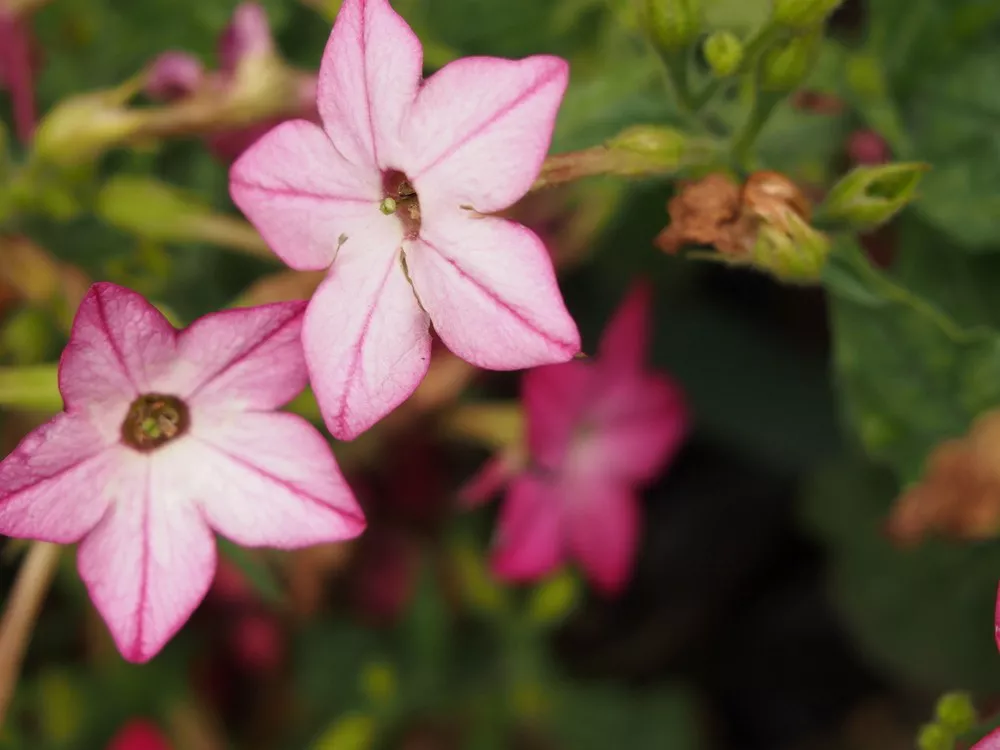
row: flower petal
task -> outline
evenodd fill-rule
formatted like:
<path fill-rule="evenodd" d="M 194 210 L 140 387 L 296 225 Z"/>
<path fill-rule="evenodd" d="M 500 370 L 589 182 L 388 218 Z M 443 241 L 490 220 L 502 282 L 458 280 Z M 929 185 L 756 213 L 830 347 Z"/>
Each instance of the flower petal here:
<path fill-rule="evenodd" d="M 68 411 L 87 409 L 95 420 L 102 421 L 101 430 L 118 429 L 126 414 L 128 405 L 137 395 L 150 391 L 152 381 L 163 373 L 174 358 L 177 332 L 157 309 L 136 292 L 110 283 L 97 283 L 91 287 L 78 309 L 68 343 L 61 357 L 59 369 L 59 387 Z"/>
<path fill-rule="evenodd" d="M 295 301 L 222 311 L 203 316 L 179 334 L 178 341 L 178 361 L 161 388 L 182 396 L 191 407 L 270 410 L 282 406 L 304 389 L 308 378 L 301 343 L 301 329 L 306 303 Z"/>
<path fill-rule="evenodd" d="M 548 469 L 560 468 L 570 446 L 575 432 L 580 426 L 588 408 L 595 386 L 599 383 L 597 369 L 590 363 L 579 360 L 565 363 L 534 368 L 524 374 L 522 382 L 522 399 L 526 413 L 527 439 L 529 452 L 534 462 Z"/>
<path fill-rule="evenodd" d="M 344 248 L 327 278 L 318 289 L 306 312 L 303 339 L 312 386 L 327 426 L 334 436 L 341 439 L 352 439 L 371 426 L 405 400 L 417 387 L 429 367 L 431 341 L 427 317 L 421 309 L 404 273 L 398 252 L 386 252 L 381 247 L 377 253 Z"/>
<path fill-rule="evenodd" d="M 377 210 L 383 193 L 380 173 L 374 169 L 361 169 L 346 163 L 320 127 L 304 120 L 290 120 L 279 125 L 251 145 L 232 166 L 230 173 L 230 193 L 232 198 L 278 256 L 296 270 L 318 270 L 328 267 L 336 255 L 342 239 L 346 242 L 366 244 L 370 224 L 390 221 Z"/>
<path fill-rule="evenodd" d="M 539 477 L 526 474 L 512 481 L 500 512 L 491 559 L 492 570 L 500 578 L 511 580 L 529 580 L 541 577 L 556 568 L 563 559 L 560 523 L 560 499 L 557 485 Z"/>
<path fill-rule="evenodd" d="M 363 514 L 339 471 L 329 446 L 316 429 L 305 420 L 291 413 L 249 413 L 223 415 L 194 423 L 185 468 L 189 494 L 197 500 L 209 525 L 221 534 L 244 546 L 268 546 L 288 549 L 353 538 L 365 528 Z"/>
<path fill-rule="evenodd" d="M 590 476 L 580 476 L 561 483 L 560 491 L 566 512 L 565 517 L 567 544 L 571 555 L 578 561 L 593 584 L 603 593 L 612 594 L 619 592 L 627 582 L 633 566 L 639 536 L 639 509 L 637 499 L 627 485 Z"/>
<path fill-rule="evenodd" d="M 459 501 L 463 508 L 474 508 L 485 504 L 506 487 L 515 473 L 522 469 L 522 460 L 515 450 L 504 450 L 489 458 L 476 474 L 461 487 L 458 492 Z"/>
<path fill-rule="evenodd" d="M 178 467 L 172 456 L 184 455 L 175 450 L 183 440 L 149 454 L 122 451 L 125 458 L 107 493 L 113 498 L 105 517 L 78 547 L 78 568 L 94 603 L 104 619 L 122 655 L 131 662 L 145 662 L 152 658 L 186 621 L 204 597 L 213 579 L 216 563 L 215 539 L 192 499 L 183 494 L 184 483 L 176 480 L 187 467 Z"/>
<path fill-rule="evenodd" d="M 646 361 L 651 332 L 650 310 L 652 302 L 652 287 L 648 282 L 642 281 L 634 285 L 608 323 L 604 330 L 599 347 L 599 363 L 602 368 L 621 369 L 635 371 L 641 370 Z"/>
<path fill-rule="evenodd" d="M 562 59 L 549 56 L 536 56 L 517 61 L 483 57 L 468 57 L 449 63 L 427 80 L 417 96 L 403 131 L 405 161 L 401 169 L 408 174 L 420 197 L 422 208 L 445 204 L 455 209 L 466 204 L 485 214 L 508 208 L 525 194 L 538 175 L 550 145 L 556 115 L 568 82 L 568 64 Z"/>
<path fill-rule="evenodd" d="M 409 272 L 418 296 L 439 335 L 451 351 L 471 363 L 487 369 L 510 370 L 567 361 L 580 351 L 579 333 L 562 300 L 549 256 L 539 238 L 525 227 L 499 218 L 457 216 L 424 223 L 420 238 L 407 243 L 405 254 Z"/>
<path fill-rule="evenodd" d="M 0 464 L 0 533 L 8 536 L 62 543 L 75 543 L 95 526 L 106 510 L 108 501 L 104 488 L 115 467 L 115 457 L 120 448 L 113 446 L 81 415 L 62 413 L 29 434 Z"/>
<path fill-rule="evenodd" d="M 971 750 L 1000 750 L 1000 729 L 996 729 L 988 735 L 980 740 L 977 744 L 972 747 Z"/>
<path fill-rule="evenodd" d="M 670 379 L 657 375 L 633 375 L 602 384 L 602 390 L 594 395 L 588 418 L 588 433 L 575 444 L 570 458 L 569 471 L 580 471 L 630 482 L 646 482 L 656 476 L 674 456 L 686 435 L 689 425 L 689 416 L 682 392 Z"/>
<path fill-rule="evenodd" d="M 392 9 L 387 0 L 344 0 L 324 53 L 318 80 L 317 103 L 326 132 L 344 158 L 353 164 L 384 168 L 397 165 L 399 132 L 405 115 L 415 98 L 422 74 L 422 48 L 416 36 L 403 19 Z"/>

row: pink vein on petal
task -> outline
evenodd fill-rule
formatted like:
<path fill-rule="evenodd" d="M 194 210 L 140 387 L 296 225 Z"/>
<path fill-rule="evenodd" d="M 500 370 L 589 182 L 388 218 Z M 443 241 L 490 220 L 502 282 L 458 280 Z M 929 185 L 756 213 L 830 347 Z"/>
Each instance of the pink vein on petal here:
<path fill-rule="evenodd" d="M 560 347 L 572 347 L 572 343 L 554 338 L 540 328 L 532 321 L 527 318 L 518 310 L 505 301 L 480 281 L 469 274 L 454 261 L 433 244 L 421 237 L 420 242 L 437 253 L 442 259 L 453 267 L 463 278 L 467 280 L 499 306 L 506 310 L 526 327 L 548 341 Z"/>
<path fill-rule="evenodd" d="M 412 181 L 419 179 L 420 175 L 425 174 L 454 154 L 468 143 L 483 133 L 498 122 L 505 116 L 547 84 L 560 73 L 557 69 L 548 75 L 540 77 L 533 85 L 495 113 L 492 117 L 478 125 L 449 147 L 429 164 L 423 167 L 418 174 L 410 176 Z"/>
<path fill-rule="evenodd" d="M 98 292 L 93 295 L 95 302 L 102 329 L 117 360 L 128 381 L 137 393 L 141 393 L 143 389 L 139 388 L 126 364 L 124 357 L 112 333 L 107 319 L 101 294 Z"/>
<path fill-rule="evenodd" d="M 374 204 L 372 200 L 359 197 L 343 196 L 309 192 L 290 187 L 286 189 L 272 187 L 249 181 L 232 175 L 230 179 L 231 184 L 246 188 L 258 190 L 270 194 L 284 197 L 312 199 L 322 201 L 332 201 L 365 204 Z"/>
<path fill-rule="evenodd" d="M 266 336 L 256 342 L 244 351 L 239 353 L 218 368 L 209 376 L 197 385 L 186 395 L 186 399 L 191 399 L 220 376 L 245 360 L 267 343 L 303 316 L 306 306 L 302 306 Z"/>
<path fill-rule="evenodd" d="M 142 542 L 142 551 L 140 581 L 140 586 L 138 594 L 138 619 L 132 651 L 136 656 L 144 655 L 143 640 L 145 617 L 145 612 L 147 608 L 148 588 L 148 573 L 150 546 L 150 532 L 149 528 L 150 482 L 152 470 L 152 465 L 150 461 L 146 461 L 145 491 L 143 501 Z"/>
<path fill-rule="evenodd" d="M 197 441 L 238 464 L 287 489 L 295 495 L 311 502 L 325 510 L 340 516 L 348 517 L 354 521 L 364 524 L 365 520 L 363 516 L 359 516 L 331 505 L 316 497 L 290 482 L 226 450 L 202 437 L 197 437 Z"/>
<path fill-rule="evenodd" d="M 63 467 L 51 475 L 41 477 L 35 481 L 10 493 L 0 497 L 0 505 L 14 499 L 24 493 L 61 476 L 80 467 L 89 462 L 103 455 L 111 446 L 102 446 L 97 452 L 76 461 L 68 466 Z"/>

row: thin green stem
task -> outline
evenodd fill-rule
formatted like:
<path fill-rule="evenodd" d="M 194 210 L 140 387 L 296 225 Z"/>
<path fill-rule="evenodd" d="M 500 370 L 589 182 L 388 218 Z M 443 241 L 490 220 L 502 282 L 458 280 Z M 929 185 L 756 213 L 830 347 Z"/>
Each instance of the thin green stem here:
<path fill-rule="evenodd" d="M 758 83 L 754 88 L 754 98 L 750 113 L 743 127 L 734 140 L 731 152 L 734 163 L 745 170 L 750 171 L 754 168 L 753 147 L 760 133 L 770 117 L 775 107 L 784 97 L 760 91 Z"/>

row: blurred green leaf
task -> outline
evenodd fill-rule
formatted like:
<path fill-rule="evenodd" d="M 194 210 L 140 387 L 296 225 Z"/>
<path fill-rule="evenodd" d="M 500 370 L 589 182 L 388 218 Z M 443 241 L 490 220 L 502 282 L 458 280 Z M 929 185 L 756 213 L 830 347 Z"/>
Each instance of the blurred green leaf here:
<path fill-rule="evenodd" d="M 1000 403 L 1000 335 L 988 328 L 964 328 L 932 302 L 871 266 L 854 244 L 844 244 L 832 255 L 826 279 L 833 328 L 836 374 L 850 420 L 866 448 L 877 457 L 888 461 L 904 480 L 914 479 L 920 474 L 925 456 L 939 442 L 964 433 L 975 416 Z M 906 276 L 915 277 L 916 271 L 911 268 Z"/>
<path fill-rule="evenodd" d="M 677 687 L 646 688 L 640 691 L 609 685 L 575 685 L 565 684 L 555 689 L 552 699 L 551 729 L 560 746 L 568 750 L 606 750 L 610 748 L 669 748 L 673 750 L 693 750 L 701 746 L 694 703 L 690 695 Z"/>
<path fill-rule="evenodd" d="M 236 566 L 244 576 L 262 600 L 273 606 L 279 606 L 284 603 L 285 596 L 283 588 L 276 574 L 268 564 L 248 550 L 222 537 L 217 537 L 220 553 Z"/>
<path fill-rule="evenodd" d="M 804 517 L 811 530 L 820 537 L 831 556 L 832 590 L 835 602 L 868 659 L 896 678 L 915 683 L 933 693 L 959 686 L 986 693 L 1000 688 L 1000 674 L 991 624 L 996 593 L 997 572 L 1000 568 L 1000 544 L 992 542 L 960 546 L 934 541 L 906 552 L 893 548 L 881 530 L 899 486 L 887 472 L 867 466 L 858 459 L 843 459 L 827 466 L 815 476 L 805 496 Z"/>

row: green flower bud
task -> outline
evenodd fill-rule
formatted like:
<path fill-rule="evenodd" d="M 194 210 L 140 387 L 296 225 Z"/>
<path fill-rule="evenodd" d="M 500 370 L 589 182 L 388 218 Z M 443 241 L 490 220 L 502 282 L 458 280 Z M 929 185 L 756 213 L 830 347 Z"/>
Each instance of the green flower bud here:
<path fill-rule="evenodd" d="M 773 7 L 772 18 L 775 23 L 799 30 L 809 29 L 820 24 L 841 4 L 842 0 L 773 0 Z"/>
<path fill-rule="evenodd" d="M 936 724 L 929 724 L 922 727 L 918 735 L 917 744 L 919 750 L 953 750 L 954 746 L 954 737 L 951 732 Z"/>
<path fill-rule="evenodd" d="M 312 746 L 311 750 L 367 750 L 374 746 L 376 727 L 375 721 L 371 716 L 358 712 L 351 712 L 342 716 L 331 725 Z"/>
<path fill-rule="evenodd" d="M 613 156 L 617 174 L 624 174 L 671 171 L 680 167 L 689 143 L 689 138 L 682 132 L 669 127 L 639 125 L 626 129 L 608 141 L 605 146 Z"/>
<path fill-rule="evenodd" d="M 392 665 L 386 662 L 371 662 L 363 667 L 361 675 L 361 683 L 362 691 L 372 705 L 381 706 L 389 704 L 394 700 L 397 693 L 397 677 Z"/>
<path fill-rule="evenodd" d="M 704 55 L 714 74 L 720 78 L 730 76 L 738 70 L 743 60 L 744 46 L 740 39 L 730 31 L 718 31 L 709 36 L 704 45 Z"/>
<path fill-rule="evenodd" d="M 821 36 L 818 30 L 793 37 L 783 43 L 772 47 L 765 52 L 761 61 L 760 82 L 763 91 L 782 93 L 790 92 L 804 82 L 814 66 L 820 51 Z"/>
<path fill-rule="evenodd" d="M 697 39 L 702 27 L 702 13 L 701 0 L 645 0 L 646 24 L 654 43 L 665 51 L 670 52 L 681 50 L 689 46 Z"/>
<path fill-rule="evenodd" d="M 577 578 L 567 570 L 563 570 L 544 581 L 533 590 L 528 607 L 527 613 L 529 621 L 540 626 L 551 626 L 559 623 L 573 610 L 578 599 L 580 588 Z"/>
<path fill-rule="evenodd" d="M 62 167 L 75 167 L 96 160 L 107 151 L 126 141 L 138 131 L 143 122 L 143 115 L 138 111 L 124 108 L 117 91 L 77 95 L 65 100 L 52 109 L 39 124 L 34 141 L 34 153 L 40 161 Z"/>
<path fill-rule="evenodd" d="M 780 224 L 764 222 L 761 226 L 750 256 L 750 264 L 769 273 L 779 280 L 792 283 L 814 283 L 818 281 L 831 249 L 831 244 L 828 237 L 815 229 L 804 219 L 793 211 L 788 211 Z"/>
<path fill-rule="evenodd" d="M 943 695 L 939 700 L 936 707 L 936 716 L 940 724 L 956 735 L 963 734 L 971 730 L 977 721 L 977 714 L 970 695 L 964 692 L 954 692 Z"/>
<path fill-rule="evenodd" d="M 866 231 L 886 222 L 914 199 L 919 182 L 928 165 L 917 163 L 894 163 L 885 165 L 859 166 L 852 170 L 833 187 L 817 214 L 824 222 L 840 222 L 849 224 L 855 230 Z"/>

